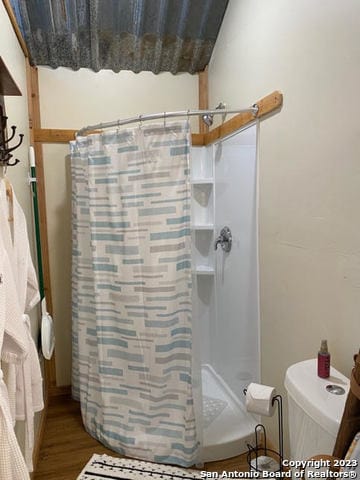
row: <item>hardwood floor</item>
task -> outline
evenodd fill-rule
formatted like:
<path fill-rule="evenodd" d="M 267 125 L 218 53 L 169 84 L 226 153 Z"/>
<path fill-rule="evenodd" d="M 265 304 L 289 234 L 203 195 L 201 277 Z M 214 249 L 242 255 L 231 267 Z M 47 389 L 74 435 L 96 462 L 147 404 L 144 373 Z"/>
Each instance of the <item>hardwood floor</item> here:
<path fill-rule="evenodd" d="M 40 450 L 39 460 L 36 471 L 33 476 L 34 480 L 75 480 L 94 452 L 100 454 L 105 453 L 115 457 L 119 455 L 115 452 L 108 449 L 89 435 L 85 430 L 82 423 L 79 404 L 67 396 L 58 396 L 50 399 L 43 444 Z M 247 471 L 246 454 L 219 462 L 213 462 L 205 464 L 204 470 L 211 471 Z"/>

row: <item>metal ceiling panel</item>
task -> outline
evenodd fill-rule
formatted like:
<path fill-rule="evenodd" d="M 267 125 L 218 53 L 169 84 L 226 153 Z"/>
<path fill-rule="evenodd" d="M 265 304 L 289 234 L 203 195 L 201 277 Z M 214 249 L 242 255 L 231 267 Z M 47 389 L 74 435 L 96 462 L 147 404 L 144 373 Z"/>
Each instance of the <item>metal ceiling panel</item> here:
<path fill-rule="evenodd" d="M 179 72 L 195 73 L 203 70 L 209 62 L 228 2 L 228 0 L 11 0 L 16 17 L 31 55 L 32 65 L 47 65 L 55 68 L 62 66 L 76 70 L 83 67 L 98 71 L 102 69 L 110 69 L 116 72 L 121 70 L 160 72 L 166 71 L 175 74 Z"/>

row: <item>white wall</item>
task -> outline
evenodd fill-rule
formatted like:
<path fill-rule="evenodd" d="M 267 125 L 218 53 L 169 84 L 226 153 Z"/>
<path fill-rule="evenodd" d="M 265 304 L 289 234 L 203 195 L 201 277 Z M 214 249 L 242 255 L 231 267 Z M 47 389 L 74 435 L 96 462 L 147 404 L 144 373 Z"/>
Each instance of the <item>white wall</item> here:
<path fill-rule="evenodd" d="M 187 74 L 181 74 L 174 76 L 169 73 L 156 75 L 148 72 L 137 74 L 126 71 L 117 74 L 106 70 L 96 73 L 86 69 L 74 71 L 63 68 L 55 70 L 44 67 L 39 67 L 39 80 L 42 128 L 77 129 L 87 125 L 110 121 L 142 114 L 167 111 L 192 109 L 198 107 L 198 77 Z M 46 182 L 47 208 L 51 277 L 57 340 L 56 353 L 57 381 L 59 385 L 70 385 L 71 365 L 71 204 L 71 182 L 69 176 L 69 159 L 65 159 L 69 151 L 67 145 L 45 145 L 44 150 L 44 159 Z"/>
<path fill-rule="evenodd" d="M 360 130 L 358 116 L 360 105 L 359 87 L 360 83 L 360 3 L 356 0 L 230 0 L 210 66 L 210 106 L 222 100 L 229 106 L 247 106 L 274 90 L 279 89 L 284 95 L 284 105 L 281 111 L 261 122 L 259 150 L 260 172 L 260 266 L 262 382 L 276 386 L 281 393 L 286 368 L 292 363 L 316 356 L 322 338 L 327 338 L 334 366 L 349 377 L 353 355 L 359 349 L 360 273 L 360 230 L 359 226 L 360 184 Z"/>

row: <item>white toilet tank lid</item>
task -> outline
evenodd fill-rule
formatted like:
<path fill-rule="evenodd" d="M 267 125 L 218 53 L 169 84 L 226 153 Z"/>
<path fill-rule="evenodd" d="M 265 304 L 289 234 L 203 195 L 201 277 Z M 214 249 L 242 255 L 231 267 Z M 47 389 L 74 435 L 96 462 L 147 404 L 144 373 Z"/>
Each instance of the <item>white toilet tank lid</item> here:
<path fill-rule="evenodd" d="M 289 395 L 299 406 L 303 411 L 329 433 L 336 437 L 342 416 L 349 388 L 349 379 L 332 367 L 330 370 L 330 377 L 325 379 L 318 377 L 317 372 L 317 359 L 311 359 L 294 364 L 287 369 L 285 380 L 285 387 Z M 342 395 L 338 395 L 328 392 L 326 388 L 329 385 L 334 385 L 341 386 L 346 392 Z"/>

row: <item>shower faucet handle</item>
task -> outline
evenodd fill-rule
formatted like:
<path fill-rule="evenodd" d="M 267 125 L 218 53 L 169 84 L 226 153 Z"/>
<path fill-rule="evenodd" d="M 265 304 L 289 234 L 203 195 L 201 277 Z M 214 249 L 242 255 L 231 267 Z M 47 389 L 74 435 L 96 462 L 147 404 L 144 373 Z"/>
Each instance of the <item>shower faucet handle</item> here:
<path fill-rule="evenodd" d="M 231 231 L 229 227 L 225 226 L 221 230 L 219 235 L 215 241 L 214 246 L 214 247 L 216 251 L 219 245 L 220 245 L 223 251 L 227 253 L 231 252 L 232 242 L 232 235 Z"/>

